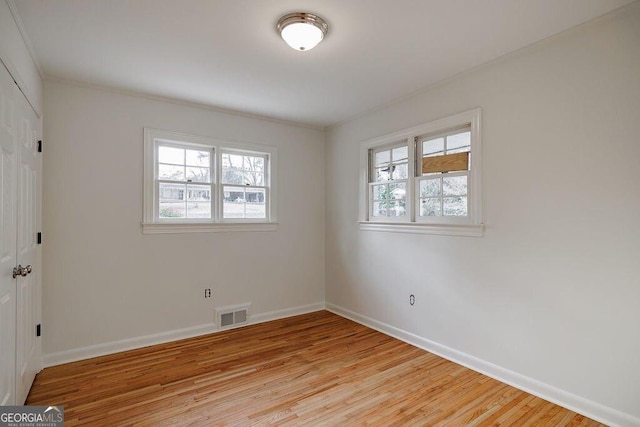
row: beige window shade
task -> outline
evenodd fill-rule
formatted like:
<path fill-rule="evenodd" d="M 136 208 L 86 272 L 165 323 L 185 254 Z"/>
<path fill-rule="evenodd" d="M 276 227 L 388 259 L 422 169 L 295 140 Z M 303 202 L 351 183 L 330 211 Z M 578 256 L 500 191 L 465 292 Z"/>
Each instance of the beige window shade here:
<path fill-rule="evenodd" d="M 422 160 L 422 173 L 429 173 L 448 172 L 468 170 L 469 160 L 469 152 L 458 153 L 438 156 L 424 157 Z"/>

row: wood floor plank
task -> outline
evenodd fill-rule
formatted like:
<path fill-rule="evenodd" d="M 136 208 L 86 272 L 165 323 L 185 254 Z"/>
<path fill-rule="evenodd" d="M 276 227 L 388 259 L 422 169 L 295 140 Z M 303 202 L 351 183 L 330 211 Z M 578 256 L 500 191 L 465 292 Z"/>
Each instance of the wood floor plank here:
<path fill-rule="evenodd" d="M 499 425 L 564 425 L 601 426 L 597 422 L 358 324 L 325 311 L 305 315 L 48 368 L 38 374 L 26 403 L 32 405 L 60 405 L 65 407 L 65 426 L 195 426 L 400 425 L 482 426 Z"/>

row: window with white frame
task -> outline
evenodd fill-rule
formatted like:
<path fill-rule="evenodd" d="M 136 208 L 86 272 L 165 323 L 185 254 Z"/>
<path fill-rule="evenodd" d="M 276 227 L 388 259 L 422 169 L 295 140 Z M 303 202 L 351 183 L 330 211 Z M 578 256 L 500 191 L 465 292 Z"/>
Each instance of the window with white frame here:
<path fill-rule="evenodd" d="M 274 180 L 276 159 L 276 148 L 261 145 L 224 141 L 211 138 L 145 128 L 144 201 L 143 233 L 244 230 L 255 231 L 273 230 L 276 220 L 275 205 L 272 200 L 275 192 Z"/>
<path fill-rule="evenodd" d="M 483 232 L 481 209 L 481 163 L 480 108 L 361 143 L 361 176 L 363 181 L 360 199 L 360 229 L 458 235 L 481 236 Z"/>
<path fill-rule="evenodd" d="M 453 129 L 443 134 L 419 137 L 416 145 L 418 162 L 417 166 L 417 196 L 419 200 L 417 216 L 422 219 L 440 217 L 461 218 L 466 219 L 469 213 L 468 184 L 471 167 L 470 157 L 471 143 L 470 124 L 460 129 Z"/>
<path fill-rule="evenodd" d="M 268 155 L 259 153 L 249 153 L 232 150 L 222 150 L 221 169 L 222 173 L 221 180 L 223 198 L 222 202 L 223 206 L 222 214 L 224 219 L 243 219 L 252 218 L 265 220 L 267 213 L 267 204 L 269 192 L 266 167 L 268 163 Z"/>
<path fill-rule="evenodd" d="M 408 147 L 407 142 L 371 149 L 370 184 L 369 196 L 371 200 L 370 207 L 370 217 L 389 219 L 397 217 L 406 217 L 407 213 L 406 199 L 407 195 L 408 161 Z"/>
<path fill-rule="evenodd" d="M 156 143 L 157 153 L 157 174 L 156 185 L 158 209 L 157 213 L 158 219 L 204 219 L 208 220 L 212 218 L 212 209 L 214 186 L 212 181 L 213 157 L 214 152 L 212 147 L 193 144 L 180 143 L 168 140 L 157 139 Z"/>

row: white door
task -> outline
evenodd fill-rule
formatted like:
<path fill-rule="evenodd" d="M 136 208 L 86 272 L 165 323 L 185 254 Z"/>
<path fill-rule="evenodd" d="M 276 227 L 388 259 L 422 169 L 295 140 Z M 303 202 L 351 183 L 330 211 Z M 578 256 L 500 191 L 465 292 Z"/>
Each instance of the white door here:
<path fill-rule="evenodd" d="M 17 156 L 16 151 L 16 137 L 14 91 L 15 84 L 2 64 L 0 62 L 0 405 L 12 405 L 16 403 L 15 386 L 15 379 L 16 367 L 15 361 L 16 349 L 16 279 L 12 278 L 13 270 L 17 266 L 16 247 L 17 228 L 16 223 L 16 192 L 17 188 L 16 175 Z"/>
<path fill-rule="evenodd" d="M 40 317 L 40 296 L 38 276 L 39 258 L 37 243 L 37 226 L 39 222 L 40 184 L 41 161 L 38 155 L 36 139 L 39 120 L 4 67 L 0 62 L 0 299 L 0 405 L 23 405 L 40 363 L 40 348 L 36 333 L 36 326 Z"/>
<path fill-rule="evenodd" d="M 38 186 L 40 175 L 40 160 L 37 149 L 37 117 L 28 103 L 16 87 L 17 97 L 16 101 L 17 151 L 17 263 L 27 271 L 17 277 L 17 314 L 16 359 L 17 368 L 16 385 L 16 400 L 21 403 L 25 401 L 39 367 L 38 341 L 36 333 L 36 326 L 39 320 L 38 264 L 38 245 L 37 240 Z"/>

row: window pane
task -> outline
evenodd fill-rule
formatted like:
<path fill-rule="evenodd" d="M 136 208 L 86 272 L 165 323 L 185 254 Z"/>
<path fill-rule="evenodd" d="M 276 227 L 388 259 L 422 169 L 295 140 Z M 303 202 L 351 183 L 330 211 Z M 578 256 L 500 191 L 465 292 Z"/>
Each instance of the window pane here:
<path fill-rule="evenodd" d="M 210 167 L 210 152 L 206 151 L 194 150 L 186 150 L 186 165 L 191 166 Z"/>
<path fill-rule="evenodd" d="M 375 201 L 374 203 L 373 201 L 372 212 L 372 216 L 376 217 L 387 216 L 387 208 L 386 210 L 387 203 L 386 201 L 378 202 L 380 201 Z"/>
<path fill-rule="evenodd" d="M 430 140 L 423 142 L 423 156 L 429 156 L 440 155 L 444 153 L 444 138 L 438 138 Z"/>
<path fill-rule="evenodd" d="M 387 181 L 391 178 L 389 172 L 390 168 L 391 167 L 387 166 L 385 167 L 376 169 L 376 182 L 380 182 Z"/>
<path fill-rule="evenodd" d="M 239 169 L 243 169 L 243 156 L 241 155 L 230 154 L 229 156 L 230 166 L 232 168 Z"/>
<path fill-rule="evenodd" d="M 224 195 L 223 208 L 223 214 L 224 218 L 243 218 L 266 219 L 266 190 L 253 188 L 225 186 L 223 190 Z"/>
<path fill-rule="evenodd" d="M 373 199 L 376 200 L 386 200 L 388 197 L 388 186 L 386 185 L 374 185 L 373 188 Z"/>
<path fill-rule="evenodd" d="M 222 153 L 222 168 L 228 168 L 242 170 L 243 168 L 243 156 L 234 154 L 226 153 Z"/>
<path fill-rule="evenodd" d="M 441 196 L 441 182 L 440 177 L 436 179 L 429 179 L 420 181 L 420 198 L 426 197 Z"/>
<path fill-rule="evenodd" d="M 453 135 L 447 136 L 447 153 L 452 153 L 459 152 L 470 151 L 470 132 L 465 132 Z"/>
<path fill-rule="evenodd" d="M 467 197 L 447 197 L 443 199 L 443 207 L 445 216 L 467 216 Z"/>
<path fill-rule="evenodd" d="M 158 146 L 158 159 L 159 163 L 184 164 L 185 159 L 184 154 L 185 149 L 164 146 Z"/>
<path fill-rule="evenodd" d="M 177 201 L 185 201 L 185 192 L 186 186 L 183 184 L 174 184 L 160 183 L 159 186 L 160 197 L 160 201 L 172 202 Z"/>
<path fill-rule="evenodd" d="M 389 194 L 390 198 L 388 202 L 388 212 L 389 216 L 406 216 L 406 183 L 398 183 L 396 184 L 389 184 Z"/>
<path fill-rule="evenodd" d="M 211 186 L 193 185 L 187 185 L 187 201 L 195 201 L 193 202 L 203 201 L 210 202 L 211 198 Z"/>
<path fill-rule="evenodd" d="M 166 203 L 160 202 L 160 206 L 159 215 L 160 218 L 185 218 L 185 214 L 186 212 L 184 203 Z"/>
<path fill-rule="evenodd" d="M 405 161 L 408 159 L 408 147 L 406 146 L 402 146 L 404 147 L 399 147 L 392 150 L 392 154 L 393 162 L 395 163 Z"/>
<path fill-rule="evenodd" d="M 265 193 L 265 189 L 250 188 L 246 188 L 245 193 L 245 198 L 247 203 L 264 204 L 266 199 Z"/>
<path fill-rule="evenodd" d="M 208 202 L 187 202 L 187 218 L 194 218 L 211 219 L 211 204 Z"/>
<path fill-rule="evenodd" d="M 406 184 L 404 183 L 399 183 L 397 184 L 390 184 L 389 187 L 389 197 L 393 199 L 402 199 L 406 198 Z"/>
<path fill-rule="evenodd" d="M 244 184 L 247 185 L 260 186 L 264 186 L 265 184 L 264 177 L 264 173 L 258 172 L 244 172 Z"/>
<path fill-rule="evenodd" d="M 178 166 L 162 164 L 158 164 L 159 168 L 158 173 L 159 179 L 164 180 L 185 181 L 185 172 L 183 166 Z"/>
<path fill-rule="evenodd" d="M 260 157 L 252 156 L 244 156 L 244 164 L 243 168 L 248 171 L 264 171 L 264 158 Z"/>
<path fill-rule="evenodd" d="M 390 161 L 390 150 L 386 150 L 386 151 L 377 152 L 375 155 L 375 165 L 378 166 L 382 166 L 387 165 Z"/>
<path fill-rule="evenodd" d="M 223 190 L 224 195 L 223 208 L 223 218 L 245 218 L 245 187 L 235 187 L 225 186 Z"/>
<path fill-rule="evenodd" d="M 420 212 L 420 216 L 441 216 L 441 198 L 427 198 L 425 199 L 421 199 Z"/>
<path fill-rule="evenodd" d="M 388 201 L 389 209 L 389 216 L 393 216 L 397 217 L 406 215 L 406 199 L 392 199 Z"/>
<path fill-rule="evenodd" d="M 230 163 L 229 154 L 227 153 L 222 153 L 221 156 L 221 167 L 224 168 L 228 168 L 230 167 Z"/>
<path fill-rule="evenodd" d="M 195 182 L 202 182 L 207 183 L 211 182 L 210 179 L 210 168 L 188 167 L 186 169 L 186 179 Z"/>
<path fill-rule="evenodd" d="M 173 184 L 159 183 L 159 218 L 185 218 L 185 208 L 186 186 L 182 184 Z"/>
<path fill-rule="evenodd" d="M 244 185 L 244 174 L 242 171 L 226 169 L 223 169 L 222 174 L 222 183 L 229 184 L 235 184 Z"/>
<path fill-rule="evenodd" d="M 456 177 L 451 177 L 443 178 L 443 194 L 446 195 L 467 196 L 467 176 L 458 176 Z"/>
<path fill-rule="evenodd" d="M 238 203 L 244 203 L 245 199 L 245 187 L 238 187 L 224 186 L 224 201 Z"/>
<path fill-rule="evenodd" d="M 223 204 L 223 217 L 229 219 L 237 219 L 244 218 L 244 203 L 240 203 L 226 202 L 226 200 Z"/>
<path fill-rule="evenodd" d="M 266 198 L 265 189 L 252 189 L 250 188 L 245 191 L 246 204 L 245 209 L 245 218 L 257 218 L 266 219 L 266 206 L 265 202 Z"/>
<path fill-rule="evenodd" d="M 254 204 L 248 203 L 246 206 L 246 214 L 245 218 L 260 219 L 266 219 L 266 206 L 264 203 L 260 204 Z"/>
<path fill-rule="evenodd" d="M 392 178 L 394 180 L 406 179 L 408 176 L 408 167 L 407 163 L 405 163 L 401 164 L 393 165 L 392 168 L 393 171 Z"/>

